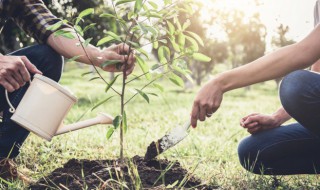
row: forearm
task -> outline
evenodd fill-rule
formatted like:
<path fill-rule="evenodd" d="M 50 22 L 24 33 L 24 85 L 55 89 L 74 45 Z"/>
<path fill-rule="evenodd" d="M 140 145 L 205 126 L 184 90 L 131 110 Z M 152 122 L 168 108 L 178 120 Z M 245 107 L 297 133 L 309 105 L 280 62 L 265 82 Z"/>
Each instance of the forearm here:
<path fill-rule="evenodd" d="M 318 25 L 305 39 L 300 42 L 293 45 L 288 46 L 267 55 L 246 65 L 237 68 L 223 73 L 217 76 L 216 81 L 218 81 L 221 87 L 224 92 L 256 83 L 276 78 L 281 77 L 295 70 L 302 69 L 307 67 L 311 65 L 315 62 L 320 58 L 320 28 Z"/>
<path fill-rule="evenodd" d="M 98 48 L 94 46 L 89 44 L 89 45 L 85 47 L 84 46 L 85 50 L 84 52 L 83 47 L 81 44 L 84 40 L 83 41 L 82 37 L 78 37 L 76 33 L 72 31 L 71 31 L 75 37 L 74 39 L 69 39 L 62 36 L 56 36 L 53 34 L 50 35 L 46 43 L 50 46 L 61 55 L 67 58 L 71 58 L 75 56 L 79 56 L 79 58 L 77 58 L 77 61 L 87 64 L 94 64 L 97 66 L 101 66 L 96 64 L 99 62 L 96 60 L 100 58 L 101 50 Z"/>
<path fill-rule="evenodd" d="M 320 60 L 319 60 L 311 66 L 311 71 L 318 72 L 320 72 Z"/>

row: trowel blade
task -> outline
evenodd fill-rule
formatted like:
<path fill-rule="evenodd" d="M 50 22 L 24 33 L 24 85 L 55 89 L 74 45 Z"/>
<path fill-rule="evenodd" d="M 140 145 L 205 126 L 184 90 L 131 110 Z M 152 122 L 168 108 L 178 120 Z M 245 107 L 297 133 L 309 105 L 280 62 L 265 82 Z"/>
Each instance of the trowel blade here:
<path fill-rule="evenodd" d="M 190 122 L 187 122 L 184 127 L 178 127 L 174 129 L 161 138 L 156 141 L 158 142 L 154 142 L 154 141 L 148 146 L 147 151 L 145 155 L 145 160 L 150 160 L 154 158 L 158 155 L 170 148 L 174 146 L 184 139 L 184 138 L 188 136 L 188 129 L 190 125 Z"/>

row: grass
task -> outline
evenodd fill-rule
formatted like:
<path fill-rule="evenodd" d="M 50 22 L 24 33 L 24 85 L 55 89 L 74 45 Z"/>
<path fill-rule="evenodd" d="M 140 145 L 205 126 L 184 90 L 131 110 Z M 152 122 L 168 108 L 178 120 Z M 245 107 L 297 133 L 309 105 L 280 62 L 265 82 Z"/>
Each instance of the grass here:
<path fill-rule="evenodd" d="M 221 108 L 208 120 L 199 124 L 197 128 L 190 131 L 190 135 L 176 146 L 162 154 L 159 158 L 166 158 L 170 160 L 177 160 L 186 168 L 195 174 L 208 184 L 217 185 L 224 189 L 317 189 L 319 178 L 315 175 L 284 176 L 277 178 L 275 188 L 275 180 L 268 176 L 258 176 L 247 172 L 240 166 L 237 155 L 237 146 L 240 140 L 249 134 L 239 126 L 240 118 L 253 112 L 271 113 L 277 109 L 280 105 L 273 80 L 259 85 L 253 85 L 250 91 L 239 89 L 226 94 Z M 100 125 L 54 137 L 51 143 L 31 134 L 24 144 L 17 160 L 20 170 L 28 170 L 27 174 L 36 180 L 46 175 L 72 158 L 85 159 L 113 159 L 119 157 L 119 135 L 118 131 L 107 141 L 106 136 L 108 126 Z M 144 156 L 147 146 L 153 141 L 163 136 L 165 132 L 183 123 L 188 120 L 195 94 L 199 88 L 186 92 L 182 92 L 165 80 L 159 82 L 167 88 L 164 93 L 152 88 L 148 91 L 157 93 L 159 97 L 151 97 L 150 106 L 141 97 L 137 97 L 127 106 L 128 130 L 125 136 L 125 153 L 128 158 L 137 155 Z M 104 93 L 105 86 L 100 81 L 93 81 L 89 82 L 90 76 L 81 77 L 81 73 L 87 72 L 88 68 L 81 69 L 68 66 L 60 83 L 69 87 L 80 100 L 72 109 L 65 120 L 65 123 L 71 123 L 77 120 L 100 100 L 110 95 Z M 120 100 L 115 98 L 97 109 L 84 115 L 83 119 L 93 117 L 99 112 L 106 112 L 114 116 L 120 112 Z M 16 181 L 8 189 L 21 189 L 26 188 L 23 183 Z M 142 85 L 144 81 L 135 81 L 131 87 L 135 88 Z"/>

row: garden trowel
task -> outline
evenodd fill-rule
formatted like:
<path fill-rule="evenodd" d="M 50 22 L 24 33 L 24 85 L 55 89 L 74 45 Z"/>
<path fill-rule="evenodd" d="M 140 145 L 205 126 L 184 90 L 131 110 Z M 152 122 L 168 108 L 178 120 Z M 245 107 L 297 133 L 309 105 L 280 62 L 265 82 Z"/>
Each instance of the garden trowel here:
<path fill-rule="evenodd" d="M 185 123 L 182 127 L 180 126 L 174 129 L 161 138 L 156 141 L 157 142 L 153 141 L 148 147 L 145 156 L 144 160 L 148 161 L 154 158 L 158 155 L 177 144 L 182 140 L 188 135 L 188 130 L 191 124 L 189 119 L 189 121 Z"/>

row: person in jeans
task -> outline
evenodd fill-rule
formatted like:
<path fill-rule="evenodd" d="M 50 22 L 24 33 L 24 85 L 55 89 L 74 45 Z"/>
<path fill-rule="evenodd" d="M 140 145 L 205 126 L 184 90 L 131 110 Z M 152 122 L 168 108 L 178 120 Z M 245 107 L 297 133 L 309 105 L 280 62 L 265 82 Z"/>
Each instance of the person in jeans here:
<path fill-rule="evenodd" d="M 81 55 L 77 61 L 87 64 L 93 64 L 98 67 L 107 60 L 119 60 L 123 63 L 127 61 L 126 72 L 127 76 L 133 71 L 135 59 L 132 52 L 129 52 L 129 46 L 125 44 L 120 44 L 111 46 L 102 50 L 92 45 L 85 46 L 86 54 L 78 44 L 84 41 L 82 38 L 78 39 L 74 32 L 75 39 L 68 39 L 61 36 L 54 36 L 53 31 L 47 29 L 61 20 L 59 19 L 50 12 L 41 0 L 0 0 L 0 18 L 3 24 L 8 19 L 13 20 L 16 24 L 30 36 L 40 43 L 37 45 L 25 48 L 6 55 L 0 55 L 0 111 L 3 111 L 3 119 L 0 125 L 0 179 L 13 179 L 17 177 L 18 173 L 14 164 L 10 158 L 15 158 L 19 153 L 19 149 L 27 137 L 29 132 L 12 121 L 10 118 L 12 114 L 9 111 L 9 106 L 5 98 L 5 88 L 9 93 L 9 98 L 15 108 L 17 107 L 28 87 L 28 82 L 34 74 L 41 74 L 58 82 L 61 76 L 63 64 L 63 60 L 62 56 L 68 58 Z M 123 70 L 125 66 L 117 67 L 114 65 L 110 65 L 101 69 L 110 72 L 119 72 Z M 57 30 L 64 30 L 73 32 L 73 30 L 69 25 L 63 24 Z M 0 31 L 4 27 L 0 26 Z"/>
<path fill-rule="evenodd" d="M 223 94 L 228 91 L 260 82 L 285 76 L 281 83 L 279 91 L 281 102 L 283 107 L 271 115 L 255 113 L 248 115 L 240 120 L 240 125 L 252 134 L 241 141 L 238 148 L 239 159 L 242 166 L 247 170 L 256 174 L 277 175 L 304 174 L 316 174 L 320 172 L 320 73 L 316 73 L 320 71 L 320 38 L 319 11 L 320 3 L 318 0 L 315 7 L 315 27 L 313 31 L 300 42 L 282 48 L 274 52 L 264 56 L 248 64 L 220 74 L 203 86 L 200 90 L 195 98 L 191 114 L 191 123 L 194 128 L 197 124 L 197 120 L 203 121 L 217 110 L 222 102 Z M 293 118 L 298 122 L 288 125 L 281 125 L 291 118 Z M 308 67 L 311 66 L 311 70 L 300 70 Z"/>

